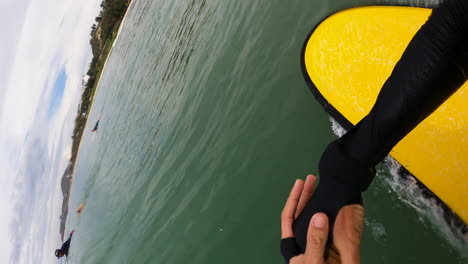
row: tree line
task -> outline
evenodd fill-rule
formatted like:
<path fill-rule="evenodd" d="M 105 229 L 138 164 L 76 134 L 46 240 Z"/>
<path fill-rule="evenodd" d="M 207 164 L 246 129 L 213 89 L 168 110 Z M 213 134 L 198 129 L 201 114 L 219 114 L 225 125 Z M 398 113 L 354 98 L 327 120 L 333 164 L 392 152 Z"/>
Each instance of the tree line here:
<path fill-rule="evenodd" d="M 79 146 L 84 130 L 96 88 L 97 82 L 99 80 L 103 67 L 111 48 L 121 22 L 131 1 L 132 0 L 104 0 L 101 4 L 101 10 L 99 14 L 95 19 L 95 24 L 91 25 L 90 41 L 93 57 L 90 63 L 87 73 L 88 78 L 87 82 L 83 84 L 84 88 L 75 121 L 75 125 L 72 136 L 73 142 L 70 162 L 74 164 L 76 160 Z"/>

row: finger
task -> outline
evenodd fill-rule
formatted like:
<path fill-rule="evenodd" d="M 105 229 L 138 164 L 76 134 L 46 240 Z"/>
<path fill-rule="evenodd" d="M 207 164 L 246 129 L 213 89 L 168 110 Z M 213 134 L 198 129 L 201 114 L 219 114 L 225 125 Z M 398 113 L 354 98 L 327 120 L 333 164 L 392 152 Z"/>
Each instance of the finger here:
<path fill-rule="evenodd" d="M 295 214 L 295 219 L 297 219 L 297 218 L 303 210 L 305 206 L 310 199 L 312 197 L 316 182 L 316 177 L 312 175 L 308 175 L 303 188 L 302 191 L 298 204 Z"/>
<path fill-rule="evenodd" d="M 335 222 L 335 226 L 336 234 L 334 232 L 334 239 L 337 239 L 338 245 L 340 241 L 349 241 L 354 244 L 359 244 L 360 242 L 363 228 L 364 218 L 364 210 L 363 206 L 357 204 L 353 204 L 341 208 L 338 214 Z"/>
<path fill-rule="evenodd" d="M 301 193 L 304 185 L 304 181 L 297 179 L 291 191 L 287 200 L 284 208 L 281 215 L 281 221 L 282 239 L 292 237 L 294 237 L 292 226 L 293 226 L 294 216 Z"/>
<path fill-rule="evenodd" d="M 351 227 L 352 225 L 353 232 L 356 236 L 354 237 L 358 240 L 355 241 L 360 244 L 360 239 L 361 241 L 362 236 L 364 221 L 364 208 L 363 206 L 358 204 L 354 204 L 354 205 L 345 206 L 344 210 L 349 210 L 353 212 L 349 214 L 353 215 L 352 216 L 351 220 L 352 222 Z"/>
<path fill-rule="evenodd" d="M 339 252 L 333 244 L 329 249 L 328 255 L 327 258 L 327 264 L 339 264 L 343 263 L 341 260 L 340 254 Z"/>
<path fill-rule="evenodd" d="M 290 264 L 304 264 L 304 255 L 302 254 L 297 256 L 296 256 L 292 258 L 291 259 L 289 263 Z"/>
<path fill-rule="evenodd" d="M 344 206 L 339 212 L 336 219 L 334 227 L 334 243 L 341 254 L 341 258 L 343 262 L 352 263 L 357 263 L 360 259 L 360 244 L 362 235 L 364 219 L 364 207 L 357 204 Z"/>
<path fill-rule="evenodd" d="M 324 253 L 327 241 L 328 233 L 328 217 L 323 213 L 316 213 L 312 218 L 310 222 L 308 231 L 307 236 L 307 242 L 305 256 L 305 263 L 312 264 L 324 264 Z"/>

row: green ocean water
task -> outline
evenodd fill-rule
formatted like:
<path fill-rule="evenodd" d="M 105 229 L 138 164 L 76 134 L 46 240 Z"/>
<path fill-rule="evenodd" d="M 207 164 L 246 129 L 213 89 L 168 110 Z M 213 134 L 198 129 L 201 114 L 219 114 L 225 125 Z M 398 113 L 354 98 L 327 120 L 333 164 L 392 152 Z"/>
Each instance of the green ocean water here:
<path fill-rule="evenodd" d="M 315 24 L 334 11 L 371 2 L 345 0 L 311 1 L 260 0 L 254 1 L 201 0 L 135 0 L 103 74 L 90 117 L 90 123 L 83 139 L 73 184 L 71 209 L 85 201 L 86 207 L 79 219 L 73 214 L 69 215 L 68 230 L 75 229 L 68 263 L 193 263 L 283 263 L 279 250 L 280 228 L 280 213 L 294 180 L 317 172 L 317 162 L 326 145 L 335 138 L 329 118 L 307 88 L 302 76 L 299 62 L 301 47 L 306 36 Z M 362 249 L 362 263 L 464 263 L 462 250 L 467 248 L 452 239 L 446 227 L 432 219 L 438 213 L 410 201 L 418 196 L 409 186 L 401 186 L 386 169 L 381 168 L 379 176 L 365 195 L 366 221 Z M 98 133 L 90 133 L 91 128 L 102 113 Z"/>

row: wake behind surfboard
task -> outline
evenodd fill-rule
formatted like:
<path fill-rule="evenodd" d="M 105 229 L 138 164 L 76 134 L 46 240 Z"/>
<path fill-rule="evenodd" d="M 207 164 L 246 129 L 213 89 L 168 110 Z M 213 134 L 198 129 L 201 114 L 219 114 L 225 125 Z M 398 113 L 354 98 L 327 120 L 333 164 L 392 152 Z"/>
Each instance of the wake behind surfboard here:
<path fill-rule="evenodd" d="M 349 9 L 330 16 L 317 26 L 307 38 L 302 52 L 302 67 L 305 79 L 314 95 L 324 108 L 340 125 L 349 130 L 367 114 L 373 105 L 382 86 L 391 73 L 409 42 L 431 13 L 430 9 L 404 7 L 376 6 Z M 468 137 L 468 108 L 464 105 L 468 100 L 467 83 L 401 141 L 390 153 L 403 167 L 406 172 L 411 173 L 428 192 L 440 201 L 445 209 L 465 230 L 468 222 L 468 183 L 466 179 L 468 172 Z"/>

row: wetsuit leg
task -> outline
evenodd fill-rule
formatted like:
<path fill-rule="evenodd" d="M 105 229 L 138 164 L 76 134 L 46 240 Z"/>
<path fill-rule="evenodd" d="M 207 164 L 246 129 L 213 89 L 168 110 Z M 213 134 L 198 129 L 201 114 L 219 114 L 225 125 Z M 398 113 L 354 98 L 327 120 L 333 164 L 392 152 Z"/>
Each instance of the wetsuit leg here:
<path fill-rule="evenodd" d="M 338 212 L 343 206 L 362 202 L 361 197 L 361 192 L 365 191 L 374 178 L 374 166 L 383 159 L 396 144 L 409 132 L 436 109 L 466 81 L 468 72 L 468 0 L 448 0 L 439 7 L 434 9 L 428 21 L 421 28 L 412 40 L 381 90 L 374 106 L 367 116 L 360 121 L 357 125 L 341 138 L 334 141 L 327 147 L 319 163 L 319 169 L 320 181 L 311 200 L 307 204 L 302 213 L 294 223 L 294 231 L 298 245 L 304 252 L 306 244 L 306 238 L 309 222 L 314 213 L 321 212 L 327 213 L 330 220 L 329 242 L 332 241 L 333 224 Z"/>

